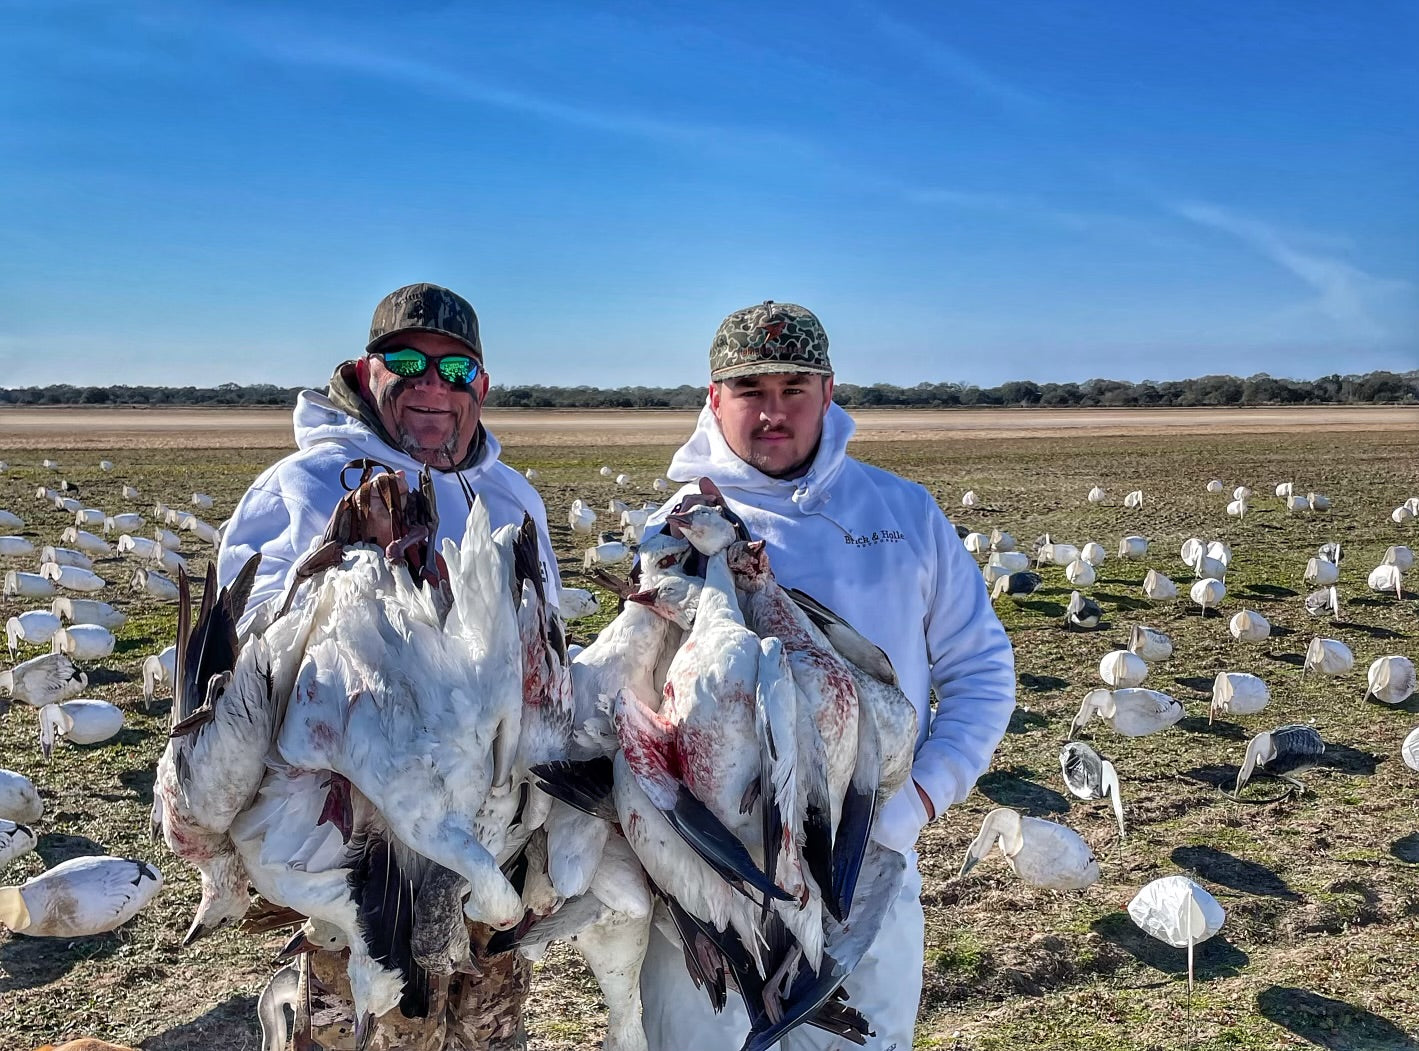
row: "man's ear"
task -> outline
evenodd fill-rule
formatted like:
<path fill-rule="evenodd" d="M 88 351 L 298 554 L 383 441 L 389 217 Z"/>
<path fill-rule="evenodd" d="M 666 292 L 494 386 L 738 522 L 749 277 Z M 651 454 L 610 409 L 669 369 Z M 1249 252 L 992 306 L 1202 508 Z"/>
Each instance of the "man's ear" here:
<path fill-rule="evenodd" d="M 721 397 L 721 385 L 712 381 L 708 386 L 708 399 L 711 410 L 717 419 L 719 418 Z"/>

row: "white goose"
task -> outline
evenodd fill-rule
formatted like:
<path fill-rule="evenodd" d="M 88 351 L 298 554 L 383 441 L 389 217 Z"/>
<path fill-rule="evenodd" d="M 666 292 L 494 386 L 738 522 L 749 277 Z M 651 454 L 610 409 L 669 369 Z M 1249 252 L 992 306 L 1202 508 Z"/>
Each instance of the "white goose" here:
<path fill-rule="evenodd" d="M 127 614 L 100 600 L 74 598 L 66 596 L 54 598 L 50 609 L 55 615 L 71 624 L 88 624 L 97 625 L 113 630 L 122 626 L 127 620 Z"/>
<path fill-rule="evenodd" d="M 107 856 L 88 856 L 65 861 L 18 886 L 0 887 L 0 926 L 31 937 L 80 938 L 111 931 L 129 920 L 157 894 L 163 883 L 160 871 L 145 861 Z"/>
<path fill-rule="evenodd" d="M 32 781 L 23 775 L 12 771 L 0 769 L 0 817 L 22 824 L 35 824 L 43 814 L 43 804 Z"/>
<path fill-rule="evenodd" d="M 56 630 L 52 635 L 51 642 L 54 653 L 65 654 L 76 660 L 94 660 L 109 656 L 115 647 L 116 637 L 109 629 L 97 624 L 73 624 Z"/>
<path fill-rule="evenodd" d="M 89 555 L 102 556 L 112 553 L 113 547 L 101 537 L 89 532 L 81 530 L 74 526 L 70 526 L 63 531 L 60 538 L 61 543 L 74 545 L 79 550 Z"/>
<path fill-rule="evenodd" d="M 144 703 L 147 710 L 160 691 L 173 691 L 176 677 L 176 645 L 165 648 L 159 653 L 145 658 L 142 669 Z"/>
<path fill-rule="evenodd" d="M 1098 863 L 1087 843 L 1075 831 L 1055 822 L 1021 815 L 1010 808 L 1000 807 L 991 811 L 984 820 L 977 836 L 969 848 L 958 875 L 966 876 L 997 844 L 1013 872 L 1028 884 L 1054 890 L 1081 890 L 1095 883 L 1100 875 Z"/>
<path fill-rule="evenodd" d="M 41 551 L 40 559 L 42 564 L 52 563 L 61 566 L 72 566 L 87 570 L 93 570 L 93 560 L 82 551 L 49 545 L 44 547 Z"/>
<path fill-rule="evenodd" d="M 34 830 L 29 825 L 0 817 L 0 872 L 12 862 L 33 850 L 38 840 Z"/>
<path fill-rule="evenodd" d="M 66 654 L 50 653 L 24 662 L 7 671 L 0 672 L 0 690 L 6 691 L 10 697 L 37 708 L 75 696 L 89 684 L 87 675 L 76 670 L 73 662 Z"/>
<path fill-rule="evenodd" d="M 1096 689 L 1086 695 L 1070 729 L 1071 735 L 1084 727 L 1096 715 L 1124 736 L 1135 737 L 1148 735 L 1167 728 L 1181 719 L 1184 714 L 1183 706 L 1170 696 L 1157 691 L 1140 688 L 1129 688 L 1116 690 Z"/>
<path fill-rule="evenodd" d="M 79 698 L 45 705 L 38 713 L 40 746 L 45 759 L 50 757 L 55 743 L 62 738 L 78 745 L 98 744 L 107 741 L 118 733 L 124 725 L 123 711 L 108 701 Z"/>
<path fill-rule="evenodd" d="M 30 610 L 9 618 L 6 624 L 6 632 L 8 647 L 13 658 L 21 643 L 36 646 L 48 644 L 60 625 L 60 618 L 51 612 L 43 610 Z"/>
<path fill-rule="evenodd" d="M 47 598 L 52 596 L 56 590 L 54 584 L 43 575 L 10 570 L 5 573 L 3 588 L 3 596 L 8 599 L 17 597 L 38 598 Z"/>

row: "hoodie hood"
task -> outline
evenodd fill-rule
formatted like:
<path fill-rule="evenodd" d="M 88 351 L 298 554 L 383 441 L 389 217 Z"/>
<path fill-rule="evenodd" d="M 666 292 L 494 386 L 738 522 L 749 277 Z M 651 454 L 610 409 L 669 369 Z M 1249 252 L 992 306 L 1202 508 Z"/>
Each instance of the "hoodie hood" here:
<path fill-rule="evenodd" d="M 297 448 L 307 449 L 320 442 L 333 440 L 356 441 L 361 445 L 372 444 L 379 448 L 370 457 L 385 462 L 393 451 L 402 467 L 417 474 L 425 466 L 402 451 L 398 442 L 387 432 L 378 414 L 361 393 L 353 361 L 347 361 L 338 366 L 332 376 L 326 396 L 307 389 L 300 394 L 294 414 L 294 426 Z M 466 457 L 451 470 L 460 472 L 487 466 L 497 461 L 500 454 L 500 445 L 480 422 Z M 430 468 L 437 473 L 443 469 Z"/>
<path fill-rule="evenodd" d="M 808 473 L 796 479 L 776 479 L 764 474 L 742 459 L 729 447 L 707 400 L 700 414 L 692 437 L 675 453 L 667 472 L 670 479 L 682 483 L 695 481 L 702 476 L 709 476 L 722 488 L 732 488 L 756 493 L 758 505 L 765 500 L 787 501 L 810 513 L 820 509 L 847 460 L 847 444 L 855 432 L 855 422 L 839 405 L 832 403 L 825 416 L 818 448 Z"/>

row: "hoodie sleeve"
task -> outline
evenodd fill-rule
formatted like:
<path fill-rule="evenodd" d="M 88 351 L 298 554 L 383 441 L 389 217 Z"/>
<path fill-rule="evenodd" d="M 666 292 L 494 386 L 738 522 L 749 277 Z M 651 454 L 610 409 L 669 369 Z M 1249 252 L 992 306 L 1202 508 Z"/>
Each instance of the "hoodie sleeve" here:
<path fill-rule="evenodd" d="M 986 769 L 1005 732 L 1015 701 L 1014 653 L 1005 631 L 991 605 L 982 576 L 946 518 L 932 500 L 933 542 L 936 548 L 929 609 L 925 625 L 932 686 L 938 702 L 925 741 L 918 750 L 911 775 L 930 798 L 937 815 L 964 799 Z"/>

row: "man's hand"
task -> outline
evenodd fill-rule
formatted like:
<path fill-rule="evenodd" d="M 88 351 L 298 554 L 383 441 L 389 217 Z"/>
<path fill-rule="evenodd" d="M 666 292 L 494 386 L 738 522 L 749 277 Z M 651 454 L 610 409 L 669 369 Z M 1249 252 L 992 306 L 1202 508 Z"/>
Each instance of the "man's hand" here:
<path fill-rule="evenodd" d="M 358 536 L 353 539 L 371 543 L 386 549 L 405 532 L 405 506 L 409 496 L 409 489 L 404 473 L 400 472 L 376 474 L 353 491 L 349 498 L 354 507 Z"/>
<path fill-rule="evenodd" d="M 913 780 L 913 785 L 917 792 L 927 814 L 927 819 L 928 823 L 934 820 L 936 816 L 935 808 L 930 798 L 923 788 Z"/>

